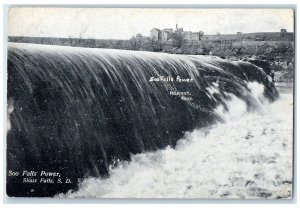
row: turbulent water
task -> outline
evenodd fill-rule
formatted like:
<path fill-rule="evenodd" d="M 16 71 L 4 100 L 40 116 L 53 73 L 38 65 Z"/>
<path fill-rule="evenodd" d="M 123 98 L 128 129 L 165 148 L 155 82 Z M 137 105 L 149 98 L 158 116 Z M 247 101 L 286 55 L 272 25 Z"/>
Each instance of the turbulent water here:
<path fill-rule="evenodd" d="M 291 135 L 292 124 L 278 115 L 279 111 L 272 108 L 285 100 L 284 96 L 277 102 L 278 92 L 270 79 L 262 69 L 252 64 L 240 61 L 233 62 L 215 57 L 177 55 L 136 51 L 129 51 L 26 44 L 9 44 L 8 55 L 8 120 L 7 143 L 7 171 L 40 171 L 58 172 L 63 179 L 68 178 L 72 183 L 24 183 L 22 177 L 7 177 L 7 195 L 12 196 L 46 197 L 68 192 L 67 196 L 98 197 L 193 197 L 201 198 L 228 197 L 276 198 L 290 196 L 291 179 L 287 175 L 292 172 L 280 173 L 281 169 L 287 169 L 286 164 L 291 165 L 291 137 L 281 141 L 284 129 Z M 288 152 L 281 152 L 282 148 Z"/>
<path fill-rule="evenodd" d="M 293 98 L 291 93 L 281 94 L 279 100 L 271 104 L 265 103 L 258 113 L 249 113 L 245 111 L 245 103 L 236 98 L 231 101 L 232 109 L 222 117 L 227 121 L 206 128 L 196 129 L 186 134 L 183 139 L 179 140 L 175 149 L 169 148 L 152 152 L 133 155 L 131 162 L 120 162 L 116 168 L 111 167 L 109 179 L 89 178 L 80 183 L 79 190 L 74 192 L 70 191 L 65 195 L 59 195 L 59 197 L 68 197 L 131 198 L 245 198 L 290 198 L 292 194 L 293 128 Z"/>

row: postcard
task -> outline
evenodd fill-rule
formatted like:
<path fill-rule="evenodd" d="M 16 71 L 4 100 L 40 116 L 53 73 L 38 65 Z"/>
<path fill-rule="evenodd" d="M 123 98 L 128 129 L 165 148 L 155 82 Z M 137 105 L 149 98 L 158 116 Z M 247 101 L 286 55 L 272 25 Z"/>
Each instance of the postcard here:
<path fill-rule="evenodd" d="M 96 198 L 207 199 L 293 199 L 293 139 L 295 49 L 294 8 L 168 8 L 32 7 L 12 7 L 8 11 L 7 88 L 6 176 L 6 197 Z"/>

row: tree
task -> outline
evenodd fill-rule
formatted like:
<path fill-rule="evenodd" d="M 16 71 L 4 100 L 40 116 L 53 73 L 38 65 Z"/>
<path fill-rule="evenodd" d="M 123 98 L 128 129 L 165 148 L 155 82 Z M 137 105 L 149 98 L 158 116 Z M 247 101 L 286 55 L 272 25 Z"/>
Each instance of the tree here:
<path fill-rule="evenodd" d="M 152 51 L 162 51 L 162 45 L 161 41 L 156 41 L 152 39 L 150 39 L 150 40 L 143 43 L 143 45 L 144 47 L 150 49 L 151 47 Z"/>
<path fill-rule="evenodd" d="M 137 50 L 138 46 L 138 43 L 135 37 L 133 35 L 129 42 L 130 44 L 130 49 L 133 50 Z"/>
<path fill-rule="evenodd" d="M 204 35 L 204 32 L 203 31 L 199 31 L 199 39 L 201 40 Z M 220 33 L 219 32 L 219 34 L 220 34 Z"/>
<path fill-rule="evenodd" d="M 87 26 L 81 28 L 80 32 L 77 38 L 72 38 L 70 35 L 69 38 L 70 46 L 76 47 L 74 46 L 79 46 L 80 44 L 79 45 L 81 38 L 82 40 L 83 36 L 86 32 L 88 28 L 88 24 Z"/>
<path fill-rule="evenodd" d="M 182 45 L 184 40 L 183 35 L 181 32 L 176 32 L 174 34 L 173 32 L 173 37 L 174 41 L 173 44 L 174 47 L 181 48 Z"/>

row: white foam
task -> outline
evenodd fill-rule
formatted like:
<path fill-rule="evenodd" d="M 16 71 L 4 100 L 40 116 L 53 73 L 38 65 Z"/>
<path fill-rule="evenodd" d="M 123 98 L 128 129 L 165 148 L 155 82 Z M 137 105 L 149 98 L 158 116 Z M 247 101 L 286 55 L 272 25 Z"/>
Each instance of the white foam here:
<path fill-rule="evenodd" d="M 264 105 L 267 101 L 264 96 L 264 92 L 265 88 L 263 84 L 260 84 L 256 82 L 249 82 L 248 81 L 247 86 L 251 92 L 253 96 L 258 100 L 261 105 Z"/>
<path fill-rule="evenodd" d="M 267 114 L 251 113 L 244 113 L 239 118 L 229 119 L 224 123 L 217 124 L 208 128 L 198 129 L 186 134 L 184 138 L 178 142 L 176 149 L 168 148 L 154 152 L 140 154 L 132 156 L 132 162 L 124 162 L 115 168 L 111 168 L 110 177 L 106 179 L 96 178 L 86 178 L 79 186 L 79 190 L 75 192 L 70 191 L 65 195 L 59 195 L 59 197 L 71 197 L 122 198 L 241 198 L 290 198 L 292 190 L 292 146 L 293 142 L 292 101 L 292 94 L 281 95 L 281 99 L 269 105 Z M 233 97 L 233 103 L 238 102 Z"/>
<path fill-rule="evenodd" d="M 247 106 L 245 102 L 234 95 L 230 93 L 226 94 L 231 98 L 227 101 L 227 105 L 228 111 L 225 110 L 223 106 L 224 105 L 220 105 L 215 109 L 215 113 L 222 117 L 225 121 L 230 121 L 233 119 L 237 119 L 244 115 L 243 114 L 247 113 Z"/>
<path fill-rule="evenodd" d="M 9 100 L 7 106 L 8 106 L 7 109 L 7 132 L 9 132 L 11 128 L 11 123 L 10 116 L 14 109 L 13 102 L 12 100 Z"/>

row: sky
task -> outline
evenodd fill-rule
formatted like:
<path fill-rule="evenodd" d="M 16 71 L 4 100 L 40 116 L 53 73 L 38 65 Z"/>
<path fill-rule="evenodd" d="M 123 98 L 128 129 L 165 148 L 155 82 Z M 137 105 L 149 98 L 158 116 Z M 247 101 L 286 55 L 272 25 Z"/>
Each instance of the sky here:
<path fill-rule="evenodd" d="M 175 28 L 176 23 L 186 31 L 191 31 L 195 32 L 202 31 L 206 34 L 215 34 L 219 32 L 222 34 L 232 34 L 238 32 L 248 33 L 255 32 L 279 32 L 283 27 L 289 32 L 294 32 L 294 18 L 292 9 L 231 9 L 227 8 L 219 9 L 180 9 L 129 8 L 43 8 L 18 7 L 9 9 L 8 36 L 57 37 L 93 38 L 102 39 L 128 39 L 140 32 L 144 36 L 150 36 L 150 30 L 154 27 L 162 29 L 167 28 Z"/>

